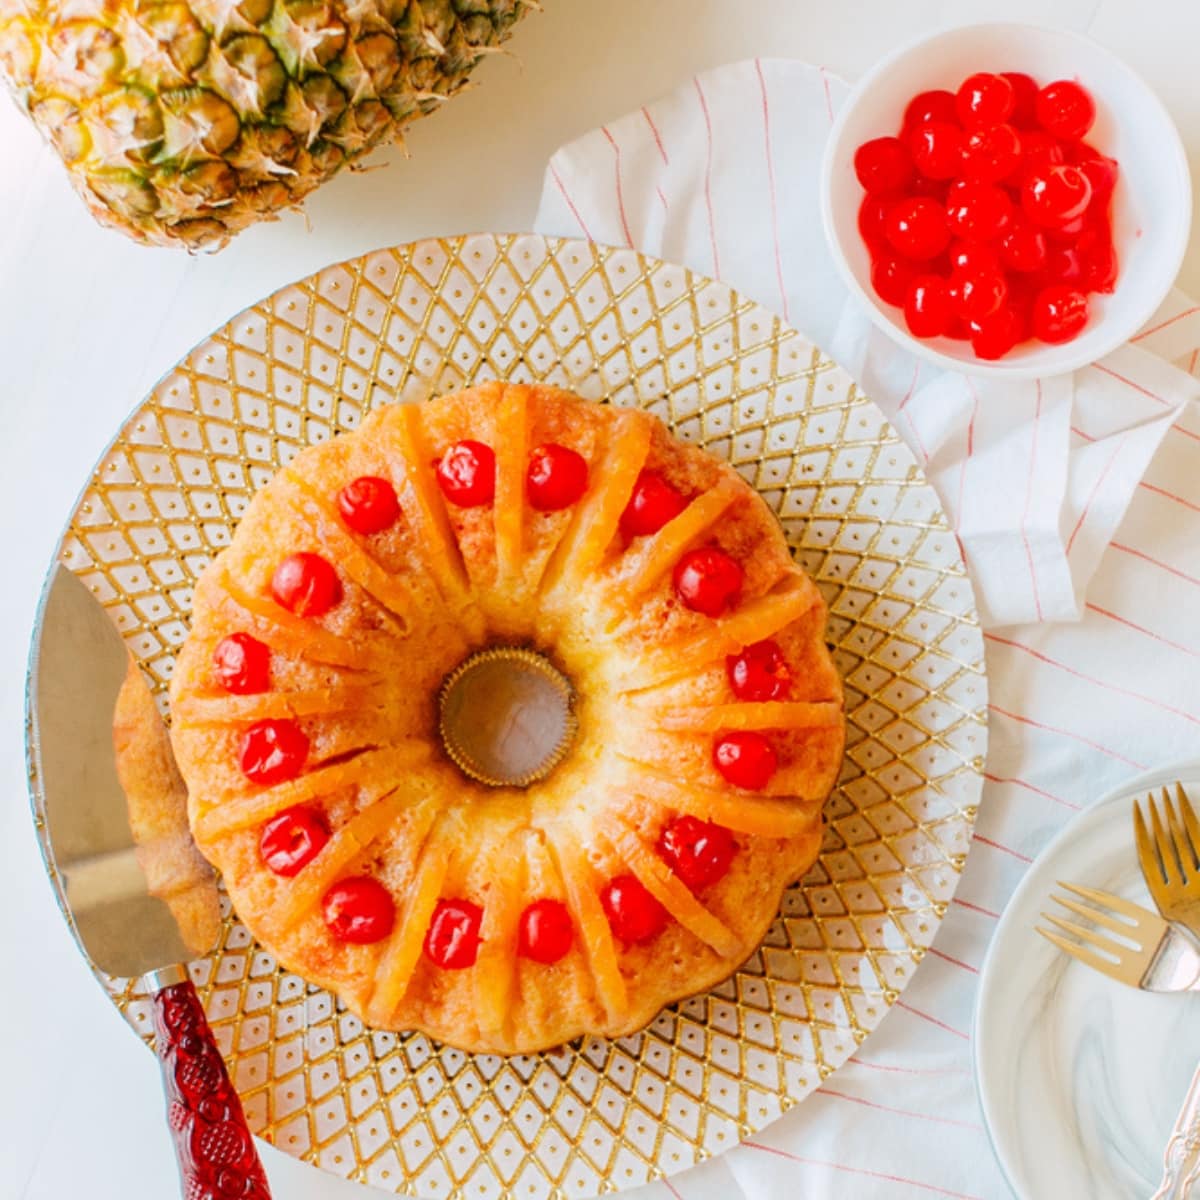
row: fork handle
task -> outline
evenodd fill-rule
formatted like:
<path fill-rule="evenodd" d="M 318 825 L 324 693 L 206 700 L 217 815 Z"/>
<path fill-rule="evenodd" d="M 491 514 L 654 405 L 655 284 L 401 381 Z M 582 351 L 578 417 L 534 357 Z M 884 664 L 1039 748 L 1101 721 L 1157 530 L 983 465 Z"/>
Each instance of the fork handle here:
<path fill-rule="evenodd" d="M 1161 1184 L 1150 1200 L 1183 1200 L 1194 1195 L 1200 1197 L 1200 1078 L 1200 1066 L 1198 1066 L 1164 1152 L 1164 1174 Z"/>

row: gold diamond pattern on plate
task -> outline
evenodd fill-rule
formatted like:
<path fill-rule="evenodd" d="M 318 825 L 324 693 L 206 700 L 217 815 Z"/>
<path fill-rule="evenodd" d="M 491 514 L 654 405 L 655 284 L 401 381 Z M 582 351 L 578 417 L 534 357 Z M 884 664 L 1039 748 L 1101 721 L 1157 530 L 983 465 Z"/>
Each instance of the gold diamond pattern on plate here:
<path fill-rule="evenodd" d="M 591 1039 L 533 1057 L 470 1056 L 415 1035 L 371 1032 L 323 991 L 280 969 L 228 912 L 220 947 L 192 970 L 254 1130 L 286 1152 L 388 1192 L 471 1200 L 577 1198 L 631 1187 L 724 1150 L 800 1101 L 857 1049 L 904 987 L 934 936 L 964 863 L 982 781 L 986 696 L 982 642 L 955 538 L 911 455 L 879 411 L 838 368 L 776 318 L 724 286 L 630 251 L 524 235 L 482 235 L 385 250 L 320 272 L 242 313 L 177 365 L 127 423 L 101 463 L 62 540 L 61 558 L 97 590 L 161 697 L 186 628 L 194 579 L 224 545 L 253 492 L 301 447 L 354 427 L 370 406 L 420 398 L 490 377 L 554 382 L 597 400 L 647 408 L 682 437 L 730 460 L 778 512 L 797 559 L 815 576 L 830 606 L 829 637 L 846 684 L 848 735 L 844 773 L 828 805 L 823 853 L 805 880 L 791 889 L 762 949 L 722 987 L 664 1011 L 645 1032 L 614 1042 Z M 102 980 L 136 1030 L 150 1037 L 148 1005 L 127 980 Z"/>

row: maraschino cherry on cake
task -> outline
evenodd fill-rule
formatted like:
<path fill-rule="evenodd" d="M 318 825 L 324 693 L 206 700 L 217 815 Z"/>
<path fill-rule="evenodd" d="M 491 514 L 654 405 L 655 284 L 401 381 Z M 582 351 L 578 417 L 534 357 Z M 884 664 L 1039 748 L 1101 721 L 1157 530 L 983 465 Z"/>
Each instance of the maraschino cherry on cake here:
<path fill-rule="evenodd" d="M 376 409 L 356 431 L 304 450 L 253 498 L 228 548 L 205 570 L 195 589 L 191 635 L 178 657 L 171 689 L 174 750 L 189 789 L 189 816 L 198 846 L 221 872 L 240 919 L 287 968 L 331 990 L 376 1029 L 416 1029 L 468 1051 L 523 1054 L 588 1034 L 617 1037 L 645 1026 L 665 1004 L 716 985 L 754 952 L 777 913 L 783 889 L 809 869 L 821 843 L 821 807 L 839 772 L 844 735 L 841 685 L 824 643 L 826 609 L 812 581 L 792 562 L 780 527 L 766 504 L 730 466 L 677 440 L 649 414 L 591 403 L 551 387 L 491 383 L 422 403 Z M 570 717 L 542 767 L 513 782 L 476 766 L 450 726 L 472 721 L 470 690 L 459 682 L 498 664 L 557 681 Z M 519 718 L 504 736 L 526 737 Z"/>

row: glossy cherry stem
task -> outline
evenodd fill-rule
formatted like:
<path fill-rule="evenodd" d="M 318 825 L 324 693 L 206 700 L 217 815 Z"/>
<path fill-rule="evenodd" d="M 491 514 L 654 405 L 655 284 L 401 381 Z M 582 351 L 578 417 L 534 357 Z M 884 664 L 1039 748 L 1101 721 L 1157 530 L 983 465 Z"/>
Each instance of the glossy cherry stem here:
<path fill-rule="evenodd" d="M 163 1074 L 169 1125 L 173 1135 L 180 1172 L 183 1196 L 188 1200 L 270 1200 L 270 1190 L 239 1099 L 230 1079 L 193 984 L 188 980 L 158 990 L 153 997 L 155 1043 Z"/>

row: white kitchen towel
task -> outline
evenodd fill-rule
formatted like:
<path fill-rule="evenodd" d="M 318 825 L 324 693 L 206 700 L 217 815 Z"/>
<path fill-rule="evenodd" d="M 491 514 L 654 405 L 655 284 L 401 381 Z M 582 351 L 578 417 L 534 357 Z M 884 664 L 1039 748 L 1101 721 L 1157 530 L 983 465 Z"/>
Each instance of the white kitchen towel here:
<path fill-rule="evenodd" d="M 922 462 L 961 544 L 973 580 L 982 620 L 989 627 L 1080 618 L 1089 581 L 1160 441 L 1188 403 L 1200 399 L 1200 383 L 1187 372 L 1200 346 L 1200 308 L 1175 292 L 1132 344 L 1072 376 L 1018 383 L 985 380 L 941 370 L 901 349 L 871 323 L 840 282 L 821 230 L 818 196 L 819 165 L 828 131 L 847 86 L 824 70 L 800 62 L 756 59 L 723 67 L 694 78 L 663 99 L 610 122 L 560 149 L 550 162 L 536 224 L 538 231 L 630 246 L 721 279 L 779 314 L 843 365 L 885 412 Z"/>

